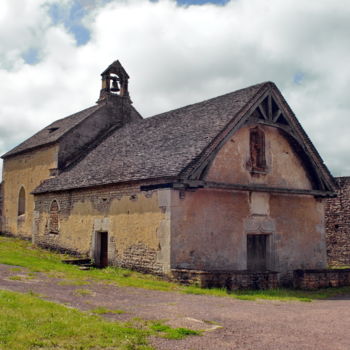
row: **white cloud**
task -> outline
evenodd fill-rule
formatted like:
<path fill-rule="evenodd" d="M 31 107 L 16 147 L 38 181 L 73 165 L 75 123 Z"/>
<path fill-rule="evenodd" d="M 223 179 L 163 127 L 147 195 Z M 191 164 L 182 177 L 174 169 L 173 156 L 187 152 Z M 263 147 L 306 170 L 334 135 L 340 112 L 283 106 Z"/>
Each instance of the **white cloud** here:
<path fill-rule="evenodd" d="M 179 6 L 173 1 L 150 2 L 145 0 L 113 1 L 99 6 L 102 2 L 80 0 L 80 5 L 88 6 L 89 10 L 82 23 L 90 30 L 91 40 L 85 45 L 77 47 L 74 36 L 61 24 L 54 24 L 48 14 L 48 6 L 55 1 L 35 0 L 25 2 L 18 0 L 2 0 L 0 10 L 0 39 L 1 43 L 0 56 L 0 150 L 4 152 L 37 130 L 55 120 L 96 102 L 100 86 L 100 72 L 115 59 L 119 58 L 131 77 L 130 88 L 134 105 L 146 116 L 198 101 L 266 80 L 276 82 L 333 173 L 337 175 L 350 175 L 349 143 L 348 139 L 350 102 L 348 96 L 350 77 L 348 34 L 350 29 L 348 0 L 311 0 L 306 2 L 301 0 L 234 0 L 225 5 Z M 25 64 L 23 52 L 33 47 L 40 49 L 40 62 L 34 65 Z M 67 8 L 73 4 L 74 0 L 68 0 L 63 3 Z M 300 78 L 298 85 L 293 80 L 297 74 Z M 21 20 L 13 20 L 19 12 Z"/>

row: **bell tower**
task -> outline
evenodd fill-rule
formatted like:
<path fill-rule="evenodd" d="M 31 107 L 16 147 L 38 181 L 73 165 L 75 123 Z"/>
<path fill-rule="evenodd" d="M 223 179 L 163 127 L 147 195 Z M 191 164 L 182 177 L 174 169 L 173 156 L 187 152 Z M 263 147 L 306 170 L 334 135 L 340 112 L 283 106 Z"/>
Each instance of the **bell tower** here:
<path fill-rule="evenodd" d="M 110 65 L 105 71 L 101 73 L 102 79 L 102 86 L 100 92 L 100 96 L 97 103 L 101 103 L 110 97 L 115 97 L 124 98 L 128 99 L 131 104 L 128 88 L 128 81 L 129 77 L 125 70 L 118 59 Z"/>

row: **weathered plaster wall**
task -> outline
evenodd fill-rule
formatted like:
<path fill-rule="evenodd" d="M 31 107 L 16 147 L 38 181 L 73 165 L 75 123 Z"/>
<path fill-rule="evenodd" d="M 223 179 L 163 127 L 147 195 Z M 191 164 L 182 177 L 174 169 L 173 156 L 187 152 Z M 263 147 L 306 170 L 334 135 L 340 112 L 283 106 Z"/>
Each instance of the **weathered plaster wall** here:
<path fill-rule="evenodd" d="M 310 269 L 327 268 L 327 263 L 325 240 L 324 209 L 324 204 L 323 200 L 318 200 L 311 196 L 285 195 L 270 195 L 270 215 L 275 221 L 276 228 L 274 238 L 275 262 L 276 270 L 287 272 L 296 269 Z"/>
<path fill-rule="evenodd" d="M 0 232 L 4 231 L 3 230 L 3 183 L 0 183 Z"/>
<path fill-rule="evenodd" d="M 195 192 L 185 192 L 173 191 L 172 219 L 171 228 L 171 262 L 172 268 L 206 270 L 241 270 L 246 269 L 246 253 L 243 218 L 249 216 L 248 192 L 232 192 L 208 190 L 203 189 Z"/>
<path fill-rule="evenodd" d="M 170 268 L 169 257 L 170 211 L 168 190 L 163 190 L 144 193 L 139 192 L 138 187 L 126 187 L 122 188 L 115 188 L 93 189 L 46 195 L 40 195 L 36 197 L 36 218 L 35 243 L 45 246 L 69 250 L 95 257 L 96 232 L 108 231 L 108 256 L 109 264 L 117 265 L 142 271 L 158 273 L 166 273 Z M 49 234 L 49 210 L 51 203 L 54 199 L 58 201 L 60 207 L 59 212 L 59 234 Z"/>
<path fill-rule="evenodd" d="M 327 248 L 328 260 L 330 265 L 343 265 L 350 266 L 350 177 L 340 177 L 335 179 L 338 184 L 337 197 L 328 199 L 326 203 L 326 216 Z"/>
<path fill-rule="evenodd" d="M 290 280 L 292 276 L 292 270 L 302 268 L 326 268 L 325 244 L 323 214 L 323 203 L 310 196 L 286 195 L 271 195 L 267 193 L 232 192 L 220 190 L 210 190 L 200 189 L 194 192 L 186 192 L 180 195 L 179 191 L 173 191 L 172 220 L 171 230 L 172 238 L 171 263 L 173 268 L 182 269 L 211 270 L 247 270 L 247 234 L 268 234 L 268 246 L 267 269 L 280 272 L 282 279 Z"/>
<path fill-rule="evenodd" d="M 3 231 L 16 235 L 31 237 L 34 205 L 34 197 L 31 193 L 43 180 L 50 177 L 50 169 L 57 167 L 57 158 L 58 146 L 54 145 L 12 157 L 4 160 L 3 169 L 3 199 L 4 203 L 3 210 Z M 24 215 L 18 216 L 18 199 L 20 188 L 24 186 L 26 197 L 26 209 Z"/>
<path fill-rule="evenodd" d="M 282 280 L 292 280 L 292 270 L 302 268 L 326 268 L 324 217 L 324 203 L 311 196 L 273 194 L 266 192 L 252 192 L 206 189 L 199 189 L 193 192 L 173 192 L 172 218 L 171 229 L 172 245 L 171 262 L 173 268 L 182 269 L 211 270 L 244 270 L 248 268 L 247 259 L 247 235 L 265 235 L 266 241 L 266 269 L 280 271 Z M 311 183 L 301 161 L 287 140 L 277 128 L 261 126 L 265 136 L 265 145 L 266 171 L 252 174 L 250 166 L 250 126 L 242 128 L 229 139 L 214 158 L 206 176 L 205 180 L 219 183 L 236 184 L 262 184 L 268 187 L 280 187 L 292 189 L 312 189 Z"/>
<path fill-rule="evenodd" d="M 254 183 L 267 185 L 273 187 L 278 187 L 304 189 L 312 189 L 311 183 L 298 156 L 292 148 L 289 142 L 281 133 L 279 129 L 267 126 L 260 126 L 265 134 L 265 142 L 267 170 L 266 174 L 258 175 L 252 175 L 249 170 L 250 148 L 249 139 L 249 131 L 251 127 L 243 127 L 234 134 L 229 141 L 225 143 L 216 156 L 213 161 L 206 177 L 207 182 L 208 181 L 237 184 L 247 184 Z"/>

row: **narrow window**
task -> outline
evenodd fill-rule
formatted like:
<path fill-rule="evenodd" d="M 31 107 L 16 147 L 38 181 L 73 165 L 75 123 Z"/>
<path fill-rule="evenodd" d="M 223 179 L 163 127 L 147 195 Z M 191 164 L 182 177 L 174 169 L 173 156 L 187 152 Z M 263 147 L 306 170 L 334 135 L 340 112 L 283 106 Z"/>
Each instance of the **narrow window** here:
<path fill-rule="evenodd" d="M 257 127 L 250 130 L 250 153 L 251 171 L 265 171 L 266 169 L 265 146 L 265 137 L 264 132 L 259 128 Z"/>
<path fill-rule="evenodd" d="M 59 227 L 58 222 L 59 224 L 59 219 L 58 215 L 59 209 L 58 203 L 55 199 L 51 204 L 50 209 L 49 216 L 50 214 L 49 221 L 49 233 L 58 234 L 59 232 Z"/>
<path fill-rule="evenodd" d="M 18 203 L 18 216 L 24 215 L 25 213 L 25 191 L 23 187 L 22 186 L 19 192 Z"/>

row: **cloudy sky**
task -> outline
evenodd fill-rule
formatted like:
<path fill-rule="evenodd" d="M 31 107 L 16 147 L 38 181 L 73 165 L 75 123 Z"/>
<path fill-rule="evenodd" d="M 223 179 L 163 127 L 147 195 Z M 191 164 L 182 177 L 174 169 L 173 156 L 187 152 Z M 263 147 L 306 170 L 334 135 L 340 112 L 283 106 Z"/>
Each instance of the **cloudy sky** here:
<path fill-rule="evenodd" d="M 263 81 L 274 81 L 289 103 L 333 174 L 337 176 L 350 176 L 350 122 L 350 0 L 176 0 L 0 0 L 0 150 L 2 154 L 53 121 L 94 104 L 97 99 L 100 87 L 100 73 L 116 59 L 120 59 L 130 76 L 130 93 L 135 106 L 145 117 L 222 94 Z"/>

